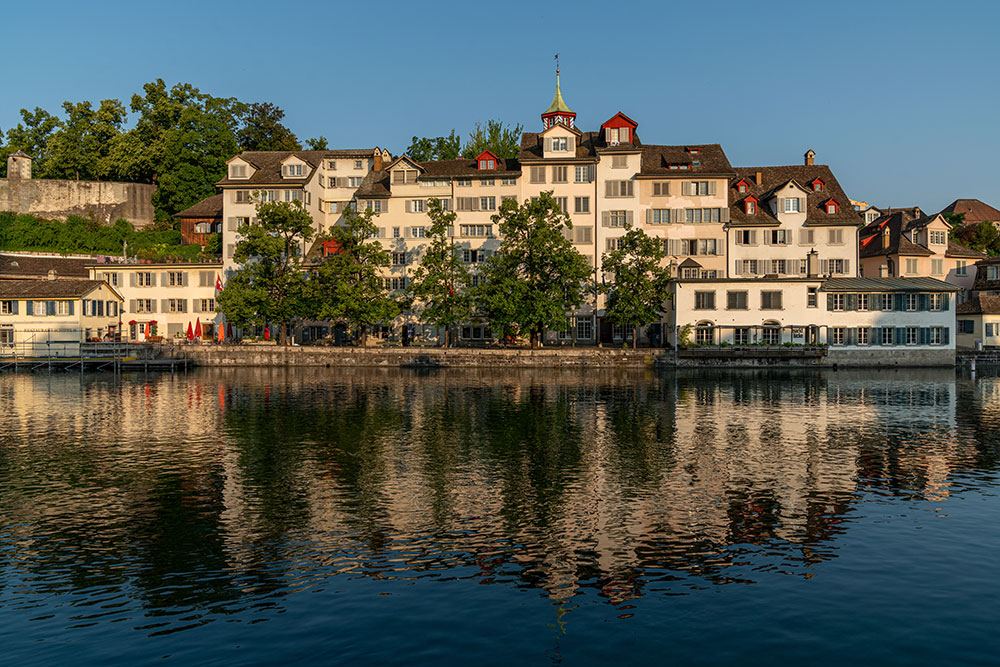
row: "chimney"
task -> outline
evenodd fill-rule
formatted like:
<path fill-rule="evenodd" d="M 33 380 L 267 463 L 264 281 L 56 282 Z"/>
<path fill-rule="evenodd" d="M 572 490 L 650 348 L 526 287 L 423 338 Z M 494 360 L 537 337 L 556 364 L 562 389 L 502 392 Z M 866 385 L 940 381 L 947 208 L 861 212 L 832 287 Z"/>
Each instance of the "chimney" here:
<path fill-rule="evenodd" d="M 755 178 L 756 184 L 758 186 L 762 185 L 762 172 L 758 170 L 755 174 Z"/>
<path fill-rule="evenodd" d="M 382 171 L 384 165 L 381 150 L 376 149 L 374 158 L 373 163 L 373 171 Z"/>
<path fill-rule="evenodd" d="M 810 278 L 814 278 L 818 277 L 819 268 L 818 253 L 814 248 L 807 253 L 807 276 Z"/>
<path fill-rule="evenodd" d="M 57 274 L 55 270 L 54 269 L 50 269 L 47 275 L 47 279 L 50 281 L 55 281 L 57 278 Z"/>
<path fill-rule="evenodd" d="M 814 166 L 815 151 L 810 149 L 806 151 L 804 156 L 805 160 L 805 166 Z"/>

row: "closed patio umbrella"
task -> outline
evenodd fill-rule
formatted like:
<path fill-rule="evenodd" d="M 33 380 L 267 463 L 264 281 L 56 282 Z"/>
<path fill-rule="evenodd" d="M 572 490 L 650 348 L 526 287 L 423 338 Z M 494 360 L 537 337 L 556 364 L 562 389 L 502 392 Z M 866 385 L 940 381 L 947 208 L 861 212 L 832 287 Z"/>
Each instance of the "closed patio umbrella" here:
<path fill-rule="evenodd" d="M 200 339 L 202 338 L 202 329 L 200 319 L 196 321 L 194 332 L 195 338 Z"/>
<path fill-rule="evenodd" d="M 189 320 L 189 324 L 188 324 L 186 336 L 188 341 L 192 341 L 194 337 L 193 328 L 191 323 Z"/>

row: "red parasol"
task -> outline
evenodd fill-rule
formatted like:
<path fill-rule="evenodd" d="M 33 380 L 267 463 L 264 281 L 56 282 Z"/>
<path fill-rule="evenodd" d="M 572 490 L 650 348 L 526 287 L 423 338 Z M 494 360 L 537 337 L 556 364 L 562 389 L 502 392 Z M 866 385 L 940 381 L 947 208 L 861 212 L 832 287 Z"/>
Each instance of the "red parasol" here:
<path fill-rule="evenodd" d="M 189 341 L 193 340 L 194 337 L 193 330 L 191 323 L 189 322 L 186 336 Z"/>
<path fill-rule="evenodd" d="M 265 326 L 264 331 L 264 340 L 266 341 L 270 340 L 270 336 L 269 327 Z"/>
<path fill-rule="evenodd" d="M 194 333 L 195 338 L 200 339 L 202 338 L 202 329 L 201 325 L 200 320 L 196 320 L 195 326 Z"/>

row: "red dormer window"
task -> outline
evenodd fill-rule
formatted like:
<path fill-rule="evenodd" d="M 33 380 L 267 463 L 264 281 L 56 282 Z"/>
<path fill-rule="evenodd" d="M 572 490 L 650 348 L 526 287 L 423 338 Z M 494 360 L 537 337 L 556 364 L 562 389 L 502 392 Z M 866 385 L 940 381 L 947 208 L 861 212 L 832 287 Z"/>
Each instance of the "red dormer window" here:
<path fill-rule="evenodd" d="M 825 187 L 824 182 L 818 178 L 811 182 L 812 190 L 815 192 L 820 192 L 824 191 Z"/>
<path fill-rule="evenodd" d="M 479 170 L 496 170 L 499 159 L 490 150 L 485 150 L 476 158 Z"/>
<path fill-rule="evenodd" d="M 737 183 L 737 188 L 739 193 L 743 194 L 749 192 L 750 185 L 748 181 L 742 180 Z"/>
<path fill-rule="evenodd" d="M 829 214 L 835 214 L 839 212 L 839 205 L 836 201 L 831 199 L 826 204 L 826 212 Z"/>
<path fill-rule="evenodd" d="M 687 152 L 692 155 L 696 155 L 700 153 L 700 149 L 696 148 L 689 148 Z"/>
<path fill-rule="evenodd" d="M 745 210 L 746 215 L 755 215 L 757 211 L 758 200 L 753 197 L 749 197 L 744 200 Z"/>

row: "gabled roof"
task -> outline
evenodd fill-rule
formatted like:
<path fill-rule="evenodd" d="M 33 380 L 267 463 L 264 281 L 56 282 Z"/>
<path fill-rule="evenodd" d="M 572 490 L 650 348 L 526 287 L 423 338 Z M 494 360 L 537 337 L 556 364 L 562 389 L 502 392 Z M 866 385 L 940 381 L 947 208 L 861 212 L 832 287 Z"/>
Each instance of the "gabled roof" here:
<path fill-rule="evenodd" d="M 907 238 L 904 233 L 923 228 L 938 218 L 940 214 L 920 215 L 920 209 L 916 208 L 900 209 L 881 215 L 863 228 L 858 234 L 861 241 L 860 254 L 861 258 L 893 255 L 912 256 L 931 256 L 936 254 L 924 245 L 916 243 Z M 981 258 L 986 255 L 950 240 L 944 253 L 946 257 Z M 880 240 L 887 229 L 889 233 L 889 242 L 887 246 Z"/>
<path fill-rule="evenodd" d="M 94 280 L 0 280 L 0 298 L 14 299 L 79 298 L 84 296 L 105 284 L 104 281 Z"/>
<path fill-rule="evenodd" d="M 996 222 L 1000 222 L 1000 210 L 993 207 L 977 199 L 957 199 L 942 210 L 940 213 L 965 214 L 965 224 L 976 224 L 983 221 Z"/>
<path fill-rule="evenodd" d="M 222 216 L 223 210 L 223 194 L 217 194 L 204 199 L 188 208 L 175 214 L 174 217 L 183 218 L 218 218 Z"/>
<path fill-rule="evenodd" d="M 11 154 L 10 153 L 11 156 L 28 158 L 29 159 L 33 159 L 33 158 L 21 150 L 18 150 Z"/>
<path fill-rule="evenodd" d="M 720 144 L 708 144 L 704 145 L 642 145 L 642 159 L 639 177 L 650 177 L 667 176 L 681 178 L 691 176 L 716 176 L 730 178 L 735 173 Z M 670 169 L 670 165 L 686 165 L 688 169 Z M 691 154 L 690 149 L 696 149 L 699 153 Z"/>
<path fill-rule="evenodd" d="M 956 306 L 956 314 L 1000 314 L 1000 296 L 981 295 Z"/>
<path fill-rule="evenodd" d="M 603 128 L 616 119 L 621 119 L 633 128 L 633 129 L 637 127 L 638 123 L 623 113 L 624 112 L 619 111 L 613 116 L 602 124 L 601 127 Z"/>
<path fill-rule="evenodd" d="M 792 182 L 802 190 L 806 200 L 806 224 L 861 224 L 862 218 L 852 207 L 841 205 L 837 214 L 826 213 L 825 202 L 834 198 L 838 203 L 850 201 L 828 166 L 824 165 L 792 165 L 766 167 L 735 167 L 735 177 L 730 182 L 730 221 L 737 224 L 754 224 L 773 225 L 777 223 L 777 218 L 769 205 L 758 206 L 756 213 L 748 215 L 741 204 L 748 194 L 754 195 L 760 202 L 765 202 L 775 195 L 778 190 Z M 815 193 L 811 188 L 803 188 L 800 183 L 810 183 L 819 177 L 824 183 L 824 190 Z M 742 179 L 750 185 L 747 193 L 739 193 L 737 185 Z M 757 183 L 758 172 L 761 182 Z"/>
<path fill-rule="evenodd" d="M 390 171 L 398 164 L 402 162 L 406 162 L 415 168 L 420 171 L 424 170 L 420 163 L 414 160 L 405 154 L 398 157 L 389 164 L 383 168 L 387 171 Z"/>
<path fill-rule="evenodd" d="M 482 151 L 475 159 L 478 162 L 485 159 L 494 159 L 495 164 L 499 164 L 499 158 L 491 151 L 487 149 Z"/>
<path fill-rule="evenodd" d="M 248 179 L 230 179 L 227 175 L 215 184 L 221 186 L 251 186 L 258 185 L 303 184 L 309 182 L 324 159 L 353 158 L 372 158 L 375 154 L 375 148 L 363 149 L 317 150 L 285 151 L 244 151 L 230 159 L 227 163 L 236 158 L 240 158 L 255 167 L 256 171 Z M 313 168 L 309 175 L 298 178 L 287 178 L 282 175 L 281 165 L 290 155 L 294 155 L 308 164 Z"/>
<path fill-rule="evenodd" d="M 695 260 L 689 257 L 679 264 L 677 268 L 700 268 L 703 266 Z"/>
<path fill-rule="evenodd" d="M 413 162 L 421 171 L 417 180 L 432 180 L 450 178 L 489 178 L 518 177 L 522 173 L 518 160 L 498 158 L 497 169 L 485 172 L 478 170 L 478 160 L 461 158 L 453 160 Z M 391 197 L 391 189 L 389 172 L 387 168 L 380 171 L 370 171 L 354 195 L 358 197 Z"/>

